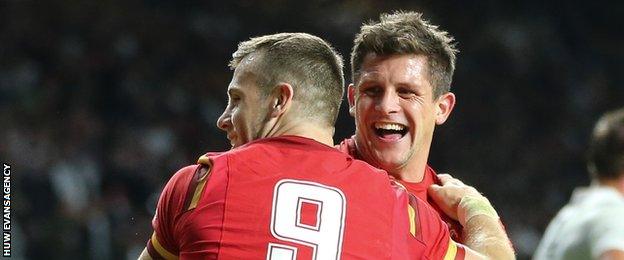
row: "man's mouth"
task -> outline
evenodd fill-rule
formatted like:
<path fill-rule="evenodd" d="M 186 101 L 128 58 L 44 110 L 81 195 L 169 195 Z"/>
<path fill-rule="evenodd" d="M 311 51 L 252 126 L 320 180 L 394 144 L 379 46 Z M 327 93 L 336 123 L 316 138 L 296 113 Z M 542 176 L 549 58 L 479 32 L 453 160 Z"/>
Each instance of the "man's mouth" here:
<path fill-rule="evenodd" d="M 402 124 L 396 123 L 380 122 L 376 122 L 373 126 L 374 131 L 377 136 L 384 140 L 389 141 L 395 141 L 401 138 L 406 135 L 408 131 L 408 127 Z"/>

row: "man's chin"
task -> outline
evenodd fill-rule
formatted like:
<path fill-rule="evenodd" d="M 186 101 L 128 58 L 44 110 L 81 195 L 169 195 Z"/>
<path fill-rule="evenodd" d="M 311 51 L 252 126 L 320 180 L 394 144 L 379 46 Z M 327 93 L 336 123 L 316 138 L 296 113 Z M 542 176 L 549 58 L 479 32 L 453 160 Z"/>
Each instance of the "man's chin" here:
<path fill-rule="evenodd" d="M 389 172 L 392 172 L 397 170 L 400 169 L 403 164 L 404 164 L 402 159 L 401 161 L 402 155 L 403 154 L 397 154 L 395 155 L 386 153 L 385 155 L 379 156 L 375 159 L 378 168 L 380 168 Z"/>
<path fill-rule="evenodd" d="M 245 144 L 243 143 L 231 143 L 231 149 L 235 149 Z"/>

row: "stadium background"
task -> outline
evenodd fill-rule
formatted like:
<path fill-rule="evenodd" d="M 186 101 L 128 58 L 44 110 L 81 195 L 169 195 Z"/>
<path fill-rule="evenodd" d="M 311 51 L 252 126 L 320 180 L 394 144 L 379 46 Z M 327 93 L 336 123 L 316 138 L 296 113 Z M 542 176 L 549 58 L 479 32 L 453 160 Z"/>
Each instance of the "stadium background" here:
<path fill-rule="evenodd" d="M 432 1 L 256 1 L 250 0 L 185 2 L 152 0 L 140 1 L 60 1 L 0 0 L 0 157 L 13 166 L 13 255 L 21 259 L 135 259 L 151 233 L 150 221 L 157 196 L 168 177 L 180 167 L 194 162 L 204 151 L 228 149 L 226 137 L 214 125 L 226 103 L 225 90 L 232 74 L 225 66 L 239 41 L 267 33 L 303 31 L 328 39 L 348 60 L 352 39 L 363 21 L 376 18 L 380 12 L 398 9 L 417 10 L 456 37 L 461 51 L 452 88 L 459 100 L 450 120 L 436 131 L 430 160 L 436 170 L 453 173 L 485 193 L 499 209 L 521 260 L 529 258 L 548 221 L 568 199 L 573 186 L 588 184 L 583 158 L 590 127 L 602 112 L 624 105 L 624 35 L 619 22 L 624 15 L 624 2 L 570 1 Z M 337 141 L 353 133 L 353 122 L 344 106 L 335 132 Z"/>

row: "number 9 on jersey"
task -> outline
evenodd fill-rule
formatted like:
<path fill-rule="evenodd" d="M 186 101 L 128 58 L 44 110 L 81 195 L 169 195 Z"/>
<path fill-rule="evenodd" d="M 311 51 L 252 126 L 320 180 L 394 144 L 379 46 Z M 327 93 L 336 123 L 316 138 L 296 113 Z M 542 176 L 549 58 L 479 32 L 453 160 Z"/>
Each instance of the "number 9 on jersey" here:
<path fill-rule="evenodd" d="M 271 233 L 277 239 L 311 247 L 313 251 L 313 260 L 340 259 L 344 230 L 346 202 L 344 193 L 336 188 L 312 182 L 288 179 L 278 181 L 274 188 L 271 225 Z M 272 243 L 268 244 L 267 260 L 295 260 L 297 255 L 297 248 L 283 244 Z M 311 206 L 312 210 L 316 215 L 313 221 L 304 221 L 303 210 L 306 205 Z"/>

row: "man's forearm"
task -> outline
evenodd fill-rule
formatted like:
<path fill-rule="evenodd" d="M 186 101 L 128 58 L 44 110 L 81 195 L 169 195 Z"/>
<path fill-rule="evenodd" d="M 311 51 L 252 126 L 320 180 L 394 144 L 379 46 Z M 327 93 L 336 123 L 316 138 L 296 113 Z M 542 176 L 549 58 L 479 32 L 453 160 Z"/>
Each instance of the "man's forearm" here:
<path fill-rule="evenodd" d="M 469 186 L 447 174 L 440 174 L 439 177 L 442 185 L 435 184 L 430 187 L 429 191 L 432 198 L 439 207 L 450 217 L 459 221 L 463 228 L 463 238 L 461 242 L 469 248 L 491 259 L 515 259 L 513 247 L 500 221 L 498 214 L 487 198 L 480 193 L 473 187 Z"/>
<path fill-rule="evenodd" d="M 503 227 L 498 218 L 485 215 L 476 215 L 467 221 L 464 226 L 464 241 L 465 245 L 472 249 L 485 255 L 491 259 L 515 259 L 514 251 L 511 243 Z"/>
<path fill-rule="evenodd" d="M 141 254 L 138 258 L 138 260 L 152 260 L 152 259 L 147 250 L 147 248 L 144 248 L 144 249 Z"/>

